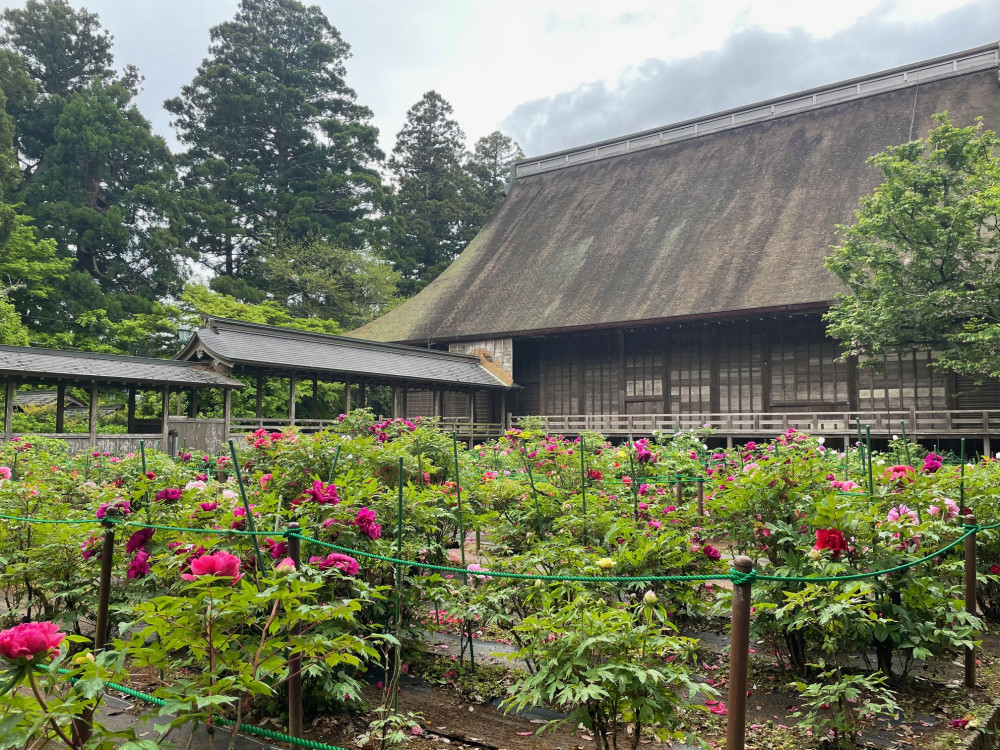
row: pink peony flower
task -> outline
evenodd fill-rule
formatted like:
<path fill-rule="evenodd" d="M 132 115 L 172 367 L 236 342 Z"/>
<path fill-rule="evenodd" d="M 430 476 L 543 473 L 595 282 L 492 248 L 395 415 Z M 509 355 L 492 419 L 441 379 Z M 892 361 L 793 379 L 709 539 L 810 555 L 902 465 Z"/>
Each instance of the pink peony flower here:
<path fill-rule="evenodd" d="M 892 482 L 911 483 L 914 481 L 915 471 L 912 466 L 904 465 L 897 465 L 887 468 L 883 474 L 883 478 Z"/>
<path fill-rule="evenodd" d="M 662 523 L 658 520 L 650 520 L 647 524 L 648 527 L 654 530 L 658 530 L 662 527 Z"/>
<path fill-rule="evenodd" d="M 959 515 L 960 510 L 956 502 L 946 497 L 943 501 L 944 507 L 942 516 L 943 520 L 951 520 Z M 935 517 L 942 513 L 942 508 L 937 505 L 931 505 L 928 509 L 928 514 Z"/>
<path fill-rule="evenodd" d="M 12 472 L 10 468 L 6 466 L 0 466 L 0 480 L 8 480 L 12 477 Z"/>
<path fill-rule="evenodd" d="M 191 573 L 182 573 L 181 578 L 192 582 L 203 576 L 216 576 L 222 578 L 231 578 L 230 585 L 233 585 L 243 577 L 239 571 L 240 567 L 240 559 L 236 556 L 223 551 L 219 551 L 212 554 L 206 554 L 191 560 L 190 565 Z"/>
<path fill-rule="evenodd" d="M 706 556 L 713 560 L 717 561 L 721 559 L 721 552 L 717 549 L 710 545 L 705 545 L 700 549 Z"/>
<path fill-rule="evenodd" d="M 296 568 L 294 561 L 289 557 L 284 557 L 275 567 L 275 572 L 279 574 L 284 575 L 295 572 Z"/>
<path fill-rule="evenodd" d="M 21 624 L 9 629 L 0 631 L 0 657 L 12 664 L 19 666 L 31 663 L 36 663 L 42 658 L 50 656 L 58 649 L 65 637 L 56 624 L 49 622 L 31 622 Z"/>
<path fill-rule="evenodd" d="M 272 473 L 266 473 L 261 476 L 259 482 L 260 480 L 260 486 L 263 490 L 272 478 Z"/>
<path fill-rule="evenodd" d="M 353 576 L 357 574 L 359 569 L 359 565 L 355 559 L 349 556 L 334 552 L 324 557 L 310 557 L 309 562 L 320 570 L 327 570 L 333 568 L 337 569 L 346 575 Z"/>
<path fill-rule="evenodd" d="M 917 516 L 915 511 L 908 508 L 904 503 L 890 509 L 887 514 L 887 520 L 890 522 L 905 522 L 907 521 L 917 523 Z"/>
<path fill-rule="evenodd" d="M 326 485 L 321 480 L 315 480 L 311 488 L 303 495 L 293 501 L 293 504 L 299 504 L 303 502 L 312 501 L 318 504 L 328 504 L 335 505 L 341 502 L 335 484 Z"/>

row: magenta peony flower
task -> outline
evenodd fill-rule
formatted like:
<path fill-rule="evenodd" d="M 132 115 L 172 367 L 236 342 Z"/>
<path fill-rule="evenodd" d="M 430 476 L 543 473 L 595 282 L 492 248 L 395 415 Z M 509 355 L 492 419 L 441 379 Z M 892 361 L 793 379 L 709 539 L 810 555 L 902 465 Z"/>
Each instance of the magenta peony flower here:
<path fill-rule="evenodd" d="M 97 559 L 100 559 L 103 546 L 103 539 L 92 531 L 88 538 L 81 545 L 81 553 L 84 560 L 88 560 L 96 556 Z"/>
<path fill-rule="evenodd" d="M 127 515 L 131 513 L 130 500 L 117 497 L 113 503 L 102 503 L 99 507 L 95 517 L 98 519 L 103 519 L 107 516 L 115 517 Z"/>
<path fill-rule="evenodd" d="M 893 482 L 897 482 L 910 483 L 914 481 L 915 474 L 915 470 L 911 467 L 907 465 L 897 465 L 887 468 L 883 474 L 883 478 Z"/>
<path fill-rule="evenodd" d="M 360 532 L 369 539 L 373 540 L 381 537 L 381 526 L 376 521 L 376 513 L 365 506 L 358 511 L 357 516 L 353 523 L 358 526 Z"/>
<path fill-rule="evenodd" d="M 310 501 L 320 504 L 328 504 L 335 505 L 341 502 L 335 484 L 326 485 L 321 480 L 315 480 L 311 488 L 293 502 L 293 504 L 297 504 Z"/>
<path fill-rule="evenodd" d="M 127 577 L 130 579 L 142 578 L 148 575 L 150 571 L 148 560 L 151 555 L 143 549 L 139 549 L 135 554 L 127 569 Z"/>
<path fill-rule="evenodd" d="M 154 534 L 154 529 L 150 528 L 141 528 L 132 534 L 129 538 L 126 545 L 126 553 L 131 554 L 139 550 L 143 549 Z"/>
<path fill-rule="evenodd" d="M 287 543 L 285 542 L 277 541 L 267 536 L 264 541 L 273 560 L 283 557 L 287 554 Z"/>
<path fill-rule="evenodd" d="M 0 657 L 16 666 L 36 663 L 42 658 L 50 656 L 58 649 L 65 637 L 56 624 L 49 622 L 31 622 L 21 624 L 9 629 L 0 631 Z"/>
<path fill-rule="evenodd" d="M 721 559 L 721 552 L 717 549 L 710 545 L 705 545 L 700 549 L 706 556 L 713 560 L 717 561 Z"/>
<path fill-rule="evenodd" d="M 155 499 L 159 501 L 175 501 L 181 498 L 182 494 L 182 490 L 178 488 L 166 488 L 161 490 L 156 494 Z"/>
<path fill-rule="evenodd" d="M 346 575 L 353 576 L 358 573 L 359 567 L 357 560 L 349 556 L 334 552 L 324 557 L 310 557 L 309 562 L 320 570 L 326 570 L 332 568 L 336 568 Z"/>
<path fill-rule="evenodd" d="M 930 474 L 934 473 L 942 467 L 942 457 L 933 453 L 929 453 L 924 459 L 924 463 L 921 470 L 925 473 Z"/>
<path fill-rule="evenodd" d="M 240 567 L 240 558 L 223 551 L 212 553 L 193 559 L 190 563 L 191 574 L 184 573 L 180 575 L 184 580 L 194 581 L 203 576 L 213 576 L 232 579 L 229 585 L 233 585 L 243 577 L 239 571 Z"/>
<path fill-rule="evenodd" d="M 209 512 L 215 511 L 219 504 L 215 501 L 208 501 L 199 503 L 199 507 L 200 511 Z"/>

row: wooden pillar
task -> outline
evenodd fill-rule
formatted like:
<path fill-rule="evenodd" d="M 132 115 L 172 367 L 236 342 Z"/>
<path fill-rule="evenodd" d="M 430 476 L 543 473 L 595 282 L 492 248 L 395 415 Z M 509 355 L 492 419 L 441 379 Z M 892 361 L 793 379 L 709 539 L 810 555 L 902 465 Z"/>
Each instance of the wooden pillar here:
<path fill-rule="evenodd" d="M 256 381 L 256 391 L 255 395 L 256 399 L 256 416 L 258 420 L 262 419 L 262 398 L 263 376 L 257 376 Z"/>
<path fill-rule="evenodd" d="M 499 414 L 500 429 L 501 433 L 510 428 L 507 419 L 507 389 L 501 391 L 500 396 L 500 416 Z"/>
<path fill-rule="evenodd" d="M 296 415 L 297 385 L 297 379 L 295 374 L 291 374 L 289 381 L 289 405 L 288 409 L 289 421 L 290 425 L 295 425 Z"/>
<path fill-rule="evenodd" d="M 15 390 L 15 382 L 12 378 L 8 377 L 6 381 L 5 396 L 4 425 L 3 423 L 4 440 L 9 441 L 13 438 L 13 421 Z"/>
<path fill-rule="evenodd" d="M 318 419 L 319 406 L 318 397 L 318 380 L 314 377 L 312 380 L 312 395 L 310 409 L 311 419 L 315 420 Z"/>
<path fill-rule="evenodd" d="M 225 450 L 225 445 L 229 440 L 231 432 L 232 393 L 232 389 L 226 388 L 224 391 L 223 416 L 224 421 L 223 434 L 223 445 L 221 449 Z"/>
<path fill-rule="evenodd" d="M 134 435 L 136 427 L 135 425 L 136 419 L 136 403 L 137 389 L 131 386 L 128 390 L 127 413 L 127 432 Z"/>
<path fill-rule="evenodd" d="M 408 397 L 408 387 L 404 385 L 402 387 L 401 404 L 402 412 L 400 416 L 406 418 L 408 411 Z"/>
<path fill-rule="evenodd" d="M 352 386 L 351 377 L 346 377 L 344 383 L 344 413 L 349 414 L 351 410 L 351 390 Z"/>
<path fill-rule="evenodd" d="M 433 411 L 433 416 L 438 417 L 443 416 L 443 410 L 442 397 L 443 391 L 439 388 L 432 389 Z"/>
<path fill-rule="evenodd" d="M 66 388 L 65 383 L 59 383 L 57 386 L 56 423 L 55 429 L 56 433 L 63 433 L 65 429 L 65 410 Z"/>
<path fill-rule="evenodd" d="M 170 386 L 164 386 L 162 397 L 161 420 L 162 420 L 161 429 L 161 452 L 169 456 L 171 451 L 169 443 L 169 408 Z"/>
<path fill-rule="evenodd" d="M 92 380 L 90 389 L 89 422 L 90 444 L 94 447 L 97 443 L 98 393 L 97 382 Z"/>
<path fill-rule="evenodd" d="M 198 417 L 198 389 L 192 388 L 190 392 L 188 408 L 188 417 L 193 419 Z"/>
<path fill-rule="evenodd" d="M 393 417 L 396 418 L 403 416 L 402 395 L 402 387 L 394 384 L 393 389 Z"/>

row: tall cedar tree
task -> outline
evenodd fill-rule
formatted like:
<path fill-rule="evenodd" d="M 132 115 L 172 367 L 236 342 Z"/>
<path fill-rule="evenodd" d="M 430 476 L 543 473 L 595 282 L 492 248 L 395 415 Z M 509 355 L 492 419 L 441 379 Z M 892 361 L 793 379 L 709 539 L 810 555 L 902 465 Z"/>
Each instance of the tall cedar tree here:
<path fill-rule="evenodd" d="M 472 179 L 472 187 L 469 199 L 470 207 L 467 222 L 473 236 L 487 222 L 503 200 L 508 186 L 511 171 L 515 162 L 525 156 L 518 142 L 498 131 L 494 132 L 477 140 L 472 151 L 466 159 L 466 169 Z"/>
<path fill-rule="evenodd" d="M 962 128 L 953 127 L 945 114 L 934 116 L 940 124 L 924 138 L 891 148 L 868 161 L 882 170 L 885 180 L 872 194 L 862 198 L 854 225 L 839 227 L 843 240 L 825 263 L 849 290 L 826 316 L 830 334 L 841 340 L 846 352 L 879 359 L 885 351 L 918 348 L 937 350 L 938 365 L 981 379 L 1000 375 L 1000 138 L 981 124 Z"/>
<path fill-rule="evenodd" d="M 94 13 L 74 10 L 65 0 L 30 0 L 23 9 L 8 9 L 2 14 L 4 51 L 0 51 L 0 83 L 8 97 L 8 112 L 15 118 L 15 141 L 22 182 L 16 198 L 24 203 L 26 213 L 37 218 L 40 233 L 57 241 L 61 256 L 72 259 L 74 269 L 39 309 L 31 310 L 30 321 L 45 342 L 60 346 L 114 348 L 137 353 L 157 353 L 156 334 L 167 330 L 158 298 L 178 292 L 183 285 L 182 246 L 177 236 L 176 176 L 173 161 L 163 139 L 156 136 L 133 103 L 139 76 L 132 66 L 119 75 L 112 67 L 111 38 Z M 133 332 L 137 321 L 143 321 L 149 330 Z"/>
<path fill-rule="evenodd" d="M 377 129 L 370 124 L 371 110 L 357 104 L 355 92 L 345 83 L 345 64 L 350 48 L 319 8 L 290 0 L 243 0 L 234 19 L 211 29 L 210 53 L 179 97 L 164 102 L 186 150 L 180 161 L 185 170 L 185 207 L 190 243 L 213 272 L 233 277 L 253 275 L 261 250 L 279 236 L 295 241 L 320 240 L 352 249 L 372 242 L 373 215 L 383 207 L 384 193 L 375 165 L 383 156 L 377 146 Z"/>
<path fill-rule="evenodd" d="M 465 135 L 452 116 L 452 106 L 435 91 L 429 91 L 408 110 L 406 123 L 400 132 L 389 163 L 398 183 L 395 216 L 395 236 L 392 249 L 387 253 L 402 277 L 400 289 L 405 296 L 413 295 L 437 277 L 455 258 L 469 239 L 466 222 L 469 217 L 471 182 L 463 166 Z"/>

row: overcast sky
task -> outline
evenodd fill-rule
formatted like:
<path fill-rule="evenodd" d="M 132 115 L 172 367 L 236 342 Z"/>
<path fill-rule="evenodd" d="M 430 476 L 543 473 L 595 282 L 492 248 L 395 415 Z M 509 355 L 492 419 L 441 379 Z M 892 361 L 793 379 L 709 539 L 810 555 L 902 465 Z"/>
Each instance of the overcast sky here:
<path fill-rule="evenodd" d="M 624 134 L 1000 40 L 1000 0 L 896 0 L 877 4 L 860 0 L 832 2 L 713 0 L 709 2 L 616 0 L 319 0 L 319 4 L 352 48 L 347 81 L 374 112 L 384 151 L 390 151 L 409 107 L 432 88 L 452 103 L 469 142 L 498 128 L 516 138 L 530 156 Z M 174 144 L 163 100 L 178 93 L 207 53 L 209 28 L 233 16 L 239 0 L 70 0 L 74 6 L 95 10 L 114 35 L 117 64 L 135 63 L 146 78 L 138 104 L 156 130 Z"/>

